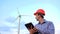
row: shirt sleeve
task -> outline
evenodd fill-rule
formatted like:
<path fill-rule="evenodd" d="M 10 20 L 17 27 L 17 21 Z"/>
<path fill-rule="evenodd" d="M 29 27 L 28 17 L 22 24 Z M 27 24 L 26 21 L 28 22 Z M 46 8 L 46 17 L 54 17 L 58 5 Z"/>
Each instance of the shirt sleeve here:
<path fill-rule="evenodd" d="M 47 29 L 46 29 L 41 33 L 46 34 L 55 34 L 55 30 L 54 26 L 52 22 L 48 22 L 50 23 L 48 24 Z"/>

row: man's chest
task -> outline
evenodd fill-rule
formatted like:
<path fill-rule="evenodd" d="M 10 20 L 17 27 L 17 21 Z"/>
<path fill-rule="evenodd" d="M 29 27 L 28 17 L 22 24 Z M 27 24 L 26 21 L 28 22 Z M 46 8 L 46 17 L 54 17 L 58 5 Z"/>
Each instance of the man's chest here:
<path fill-rule="evenodd" d="M 48 24 L 40 24 L 36 25 L 36 28 L 39 30 L 43 31 L 47 29 L 48 29 Z"/>

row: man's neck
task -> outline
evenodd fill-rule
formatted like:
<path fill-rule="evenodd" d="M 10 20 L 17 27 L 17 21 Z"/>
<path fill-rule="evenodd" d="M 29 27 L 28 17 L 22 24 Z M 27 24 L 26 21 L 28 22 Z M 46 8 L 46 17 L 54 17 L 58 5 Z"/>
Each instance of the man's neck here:
<path fill-rule="evenodd" d="M 40 19 L 39 22 L 42 24 L 44 21 L 44 19 Z"/>

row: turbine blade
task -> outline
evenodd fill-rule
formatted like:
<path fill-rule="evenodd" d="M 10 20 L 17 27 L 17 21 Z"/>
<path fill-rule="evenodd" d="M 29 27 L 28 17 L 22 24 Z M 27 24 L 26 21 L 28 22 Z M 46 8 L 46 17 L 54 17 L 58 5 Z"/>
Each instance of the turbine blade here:
<path fill-rule="evenodd" d="M 32 16 L 30 15 L 20 15 L 23 16 Z"/>
<path fill-rule="evenodd" d="M 19 16 L 20 14 L 20 13 L 17 7 L 17 12 Z"/>
<path fill-rule="evenodd" d="M 18 16 L 17 18 L 12 21 L 14 22 L 20 17 Z"/>

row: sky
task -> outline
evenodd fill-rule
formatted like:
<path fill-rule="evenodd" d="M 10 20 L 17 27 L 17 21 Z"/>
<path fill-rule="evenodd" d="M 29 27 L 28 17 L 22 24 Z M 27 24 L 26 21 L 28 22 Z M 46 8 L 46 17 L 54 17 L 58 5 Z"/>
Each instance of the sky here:
<path fill-rule="evenodd" d="M 18 16 L 19 15 L 18 12 L 19 11 L 20 14 L 23 15 L 29 15 L 27 16 L 21 16 L 20 21 L 20 34 L 29 34 L 29 32 L 25 26 L 25 24 L 31 22 L 35 25 L 37 24 L 37 20 L 36 22 L 35 17 L 33 14 L 34 14 L 34 11 L 35 13 L 37 9 L 44 9 L 46 14 L 45 17 L 46 20 L 51 21 L 52 21 L 55 27 L 55 34 L 60 34 L 60 23 L 59 25 L 60 19 L 60 0 L 0 0 L 0 34 L 17 34 L 18 30 L 18 19 L 16 19 Z M 18 7 L 18 10 L 17 9 Z"/>

